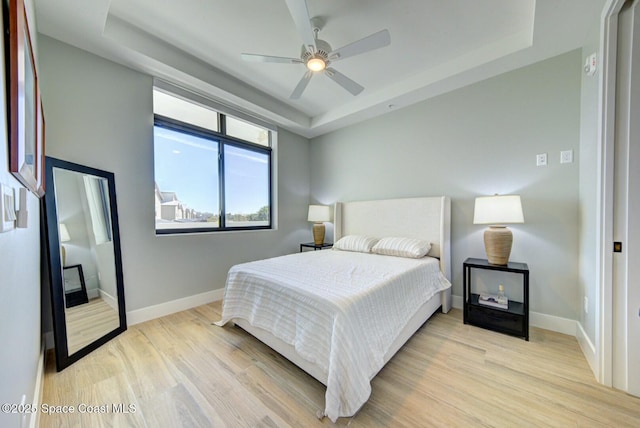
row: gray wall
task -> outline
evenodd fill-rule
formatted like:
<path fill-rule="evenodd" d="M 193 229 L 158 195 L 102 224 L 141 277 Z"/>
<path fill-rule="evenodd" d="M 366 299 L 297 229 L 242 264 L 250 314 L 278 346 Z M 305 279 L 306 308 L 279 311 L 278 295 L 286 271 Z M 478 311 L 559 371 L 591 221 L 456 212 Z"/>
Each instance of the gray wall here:
<path fill-rule="evenodd" d="M 149 201 L 140 196 L 153 188 L 151 78 L 47 37 L 41 37 L 41 81 L 47 117 L 49 155 L 115 172 L 123 249 L 127 310 L 137 309 L 223 287 L 227 269 L 235 263 L 292 252 L 300 241 L 308 240 L 308 224 L 304 221 L 309 197 L 309 171 L 310 167 L 312 200 L 324 203 L 346 200 L 443 194 L 453 197 L 453 267 L 454 295 L 462 295 L 461 264 L 466 257 L 484 257 L 482 234 L 484 227 L 472 225 L 473 203 L 475 195 L 521 193 L 526 223 L 512 226 L 515 241 L 511 260 L 528 262 L 531 270 L 531 310 L 577 320 L 580 313 L 578 267 L 578 163 L 559 165 L 559 150 L 572 150 L 579 160 L 580 124 L 581 53 L 576 51 L 508 73 L 315 139 L 310 144 L 303 138 L 281 130 L 278 141 L 278 161 L 279 227 L 278 231 L 156 237 L 153 228 L 153 194 L 149 191 Z M 535 154 L 548 152 L 549 166 L 535 167 Z"/>
<path fill-rule="evenodd" d="M 598 112 L 599 80 L 600 70 L 593 76 L 588 76 L 582 72 L 581 92 L 580 151 L 579 164 L 580 168 L 579 181 L 579 190 L 580 208 L 579 212 L 580 236 L 579 293 L 580 310 L 578 319 L 582 325 L 585 332 L 593 344 L 596 345 L 596 297 L 598 289 L 598 283 L 596 275 L 596 266 L 598 262 L 598 255 L 596 251 L 597 227 L 596 217 L 597 211 L 597 177 L 598 155 Z M 582 52 L 582 65 L 590 54 L 597 53 L 598 62 L 601 60 L 600 45 L 600 21 L 599 17 L 592 24 Z M 587 313 L 583 308 L 585 296 L 588 301 Z"/>
<path fill-rule="evenodd" d="M 482 234 L 486 226 L 472 225 L 474 198 L 480 195 L 517 193 L 521 195 L 526 224 L 512 226 L 514 241 L 511 260 L 527 262 L 531 271 L 531 311 L 577 320 L 578 312 L 578 162 L 559 165 L 560 150 L 574 150 L 574 159 L 578 156 L 580 125 L 581 52 L 575 51 L 496 77 L 347 128 L 311 140 L 311 198 L 325 204 L 337 201 L 436 195 L 444 194 L 452 197 L 452 252 L 454 295 L 462 296 L 462 262 L 468 257 L 485 257 Z M 549 166 L 535 167 L 536 153 L 548 153 Z"/>
<path fill-rule="evenodd" d="M 152 77 L 145 75 L 47 37 L 40 36 L 41 66 L 40 77 L 47 122 L 47 155 L 113 172 L 115 176 L 122 249 L 126 305 L 129 311 L 217 289 L 223 288 L 228 268 L 237 263 L 294 252 L 301 241 L 308 240 L 309 226 L 305 220 L 309 197 L 309 141 L 284 130 L 278 133 L 277 155 L 278 230 L 157 237 L 154 231 L 154 211 Z"/>
<path fill-rule="evenodd" d="M 40 215 L 39 200 L 30 192 L 27 197 L 28 211 L 28 227 L 24 229 L 16 229 L 0 234 L 0 344 L 0 403 L 11 403 L 20 404 L 22 395 L 26 395 L 26 403 L 33 403 L 34 391 L 41 345 L 40 252 Z M 4 44 L 0 44 L 0 54 L 3 64 L 2 81 L 0 88 L 2 102 L 0 109 L 0 133 L 2 144 L 0 151 L 0 182 L 15 189 L 16 195 L 22 186 L 9 172 L 8 153 L 6 146 L 8 139 L 6 117 L 4 62 L 5 55 Z M 7 414 L 0 412 L 0 427 L 20 426 L 21 417 L 17 414 Z M 27 0 L 27 9 L 31 11 L 31 1 Z"/>

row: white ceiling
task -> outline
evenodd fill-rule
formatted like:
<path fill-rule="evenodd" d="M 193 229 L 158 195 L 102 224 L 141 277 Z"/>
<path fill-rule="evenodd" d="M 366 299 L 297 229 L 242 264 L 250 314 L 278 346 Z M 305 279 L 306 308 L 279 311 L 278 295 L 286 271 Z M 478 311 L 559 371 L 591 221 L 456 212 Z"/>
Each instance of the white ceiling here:
<path fill-rule="evenodd" d="M 241 60 L 241 52 L 299 58 L 302 42 L 284 0 L 35 0 L 37 27 L 41 33 L 199 93 L 308 137 L 313 137 L 502 73 L 581 47 L 587 35 L 587 30 L 599 16 L 606 0 L 307 0 L 310 17 L 323 17 L 325 24 L 319 35 L 335 49 L 386 28 L 391 34 L 391 46 L 332 63 L 333 67 L 365 87 L 364 92 L 354 97 L 324 75 L 315 75 L 299 101 L 288 97 L 306 70 L 301 64 L 252 63 Z"/>

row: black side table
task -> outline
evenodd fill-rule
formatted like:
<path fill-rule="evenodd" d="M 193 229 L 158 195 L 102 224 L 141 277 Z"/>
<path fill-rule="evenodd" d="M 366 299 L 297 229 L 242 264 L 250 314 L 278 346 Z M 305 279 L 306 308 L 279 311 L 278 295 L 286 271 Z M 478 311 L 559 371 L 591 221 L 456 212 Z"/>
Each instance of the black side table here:
<path fill-rule="evenodd" d="M 465 324 L 469 324 L 507 334 L 522 337 L 527 341 L 529 340 L 529 271 L 527 263 L 510 262 L 506 265 L 497 265 L 491 264 L 485 259 L 468 258 L 463 264 L 463 299 L 464 305 L 463 320 Z M 471 277 L 473 269 L 480 269 L 515 273 L 523 275 L 523 302 L 519 302 L 509 299 L 508 308 L 504 309 L 486 306 L 479 303 L 479 295 L 471 292 Z"/>
<path fill-rule="evenodd" d="M 332 248 L 333 244 L 334 243 L 324 243 L 320 245 L 316 245 L 316 244 L 312 242 L 310 243 L 301 243 L 300 246 L 300 252 L 302 252 L 304 247 L 305 248 L 312 248 L 315 250 L 313 251 L 325 249 Z"/>

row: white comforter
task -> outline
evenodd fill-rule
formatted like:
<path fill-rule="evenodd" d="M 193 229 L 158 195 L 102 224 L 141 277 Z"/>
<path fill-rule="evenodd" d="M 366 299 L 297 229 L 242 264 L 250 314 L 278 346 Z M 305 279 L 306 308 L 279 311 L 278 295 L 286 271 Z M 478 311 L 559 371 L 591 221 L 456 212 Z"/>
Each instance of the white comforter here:
<path fill-rule="evenodd" d="M 438 260 L 429 257 L 415 259 L 331 250 L 324 250 L 290 255 L 236 265 L 228 273 L 224 299 L 222 320 L 216 325 L 222 325 L 235 318 L 245 319 L 252 325 L 266 330 L 293 347 L 302 358 L 320 366 L 326 377 L 325 415 L 335 422 L 338 417 L 354 415 L 371 395 L 370 379 L 384 366 L 384 356 L 399 333 L 420 306 L 437 293 L 451 286 L 447 279 L 440 273 Z"/>

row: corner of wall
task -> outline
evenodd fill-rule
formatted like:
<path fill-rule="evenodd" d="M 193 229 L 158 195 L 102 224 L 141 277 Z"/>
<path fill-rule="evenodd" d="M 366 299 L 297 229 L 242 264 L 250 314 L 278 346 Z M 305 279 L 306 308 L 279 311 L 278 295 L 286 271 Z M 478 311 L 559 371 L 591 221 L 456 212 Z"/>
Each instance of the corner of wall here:
<path fill-rule="evenodd" d="M 583 353 L 596 379 L 598 378 L 597 369 L 597 357 L 596 350 L 594 345 L 591 341 L 583 328 L 582 324 L 578 322 L 576 332 L 576 337 Z"/>

